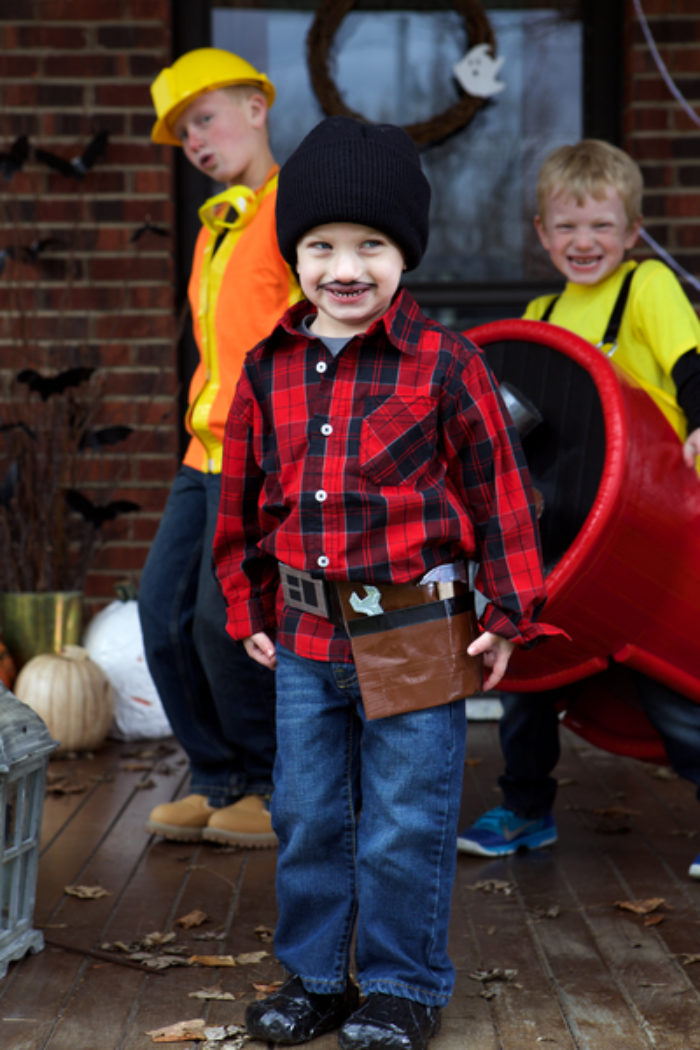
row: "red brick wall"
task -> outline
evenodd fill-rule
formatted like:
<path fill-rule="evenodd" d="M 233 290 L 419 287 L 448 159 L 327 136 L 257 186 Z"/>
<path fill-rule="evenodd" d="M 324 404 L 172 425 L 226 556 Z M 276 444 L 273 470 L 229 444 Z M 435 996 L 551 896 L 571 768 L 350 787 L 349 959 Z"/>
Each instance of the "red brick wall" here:
<path fill-rule="evenodd" d="M 627 0 L 624 120 L 624 146 L 642 167 L 646 188 L 644 203 L 645 227 L 653 238 L 696 279 L 700 279 L 700 11 L 697 0 L 641 0 L 641 8 L 661 58 L 673 83 L 696 115 L 696 120 L 686 113 L 665 82 L 645 38 L 632 0 Z M 700 306 L 700 294 L 685 286 L 694 302 Z"/>
<path fill-rule="evenodd" d="M 177 374 L 174 335 L 174 240 L 149 232 L 132 241 L 134 233 L 146 222 L 173 231 L 172 151 L 151 146 L 149 133 L 153 118 L 148 84 L 171 57 L 170 2 L 157 0 L 0 0 L 0 150 L 6 151 L 17 136 L 27 134 L 30 144 L 69 159 L 80 154 L 97 130 L 109 130 L 107 150 L 82 181 L 59 175 L 33 157 L 7 182 L 0 173 L 0 247 L 31 244 L 35 238 L 58 237 L 65 245 L 43 252 L 41 267 L 8 260 L 0 277 L 0 357 L 4 398 L 13 397 L 9 377 L 27 364 L 53 373 L 80 362 L 99 366 L 105 393 L 104 423 L 125 423 L 135 429 L 127 441 L 104 454 L 101 475 L 110 488 L 103 499 L 121 497 L 140 503 L 142 511 L 109 524 L 85 588 L 93 608 L 114 596 L 114 584 L 131 578 L 136 583 L 177 465 Z"/>

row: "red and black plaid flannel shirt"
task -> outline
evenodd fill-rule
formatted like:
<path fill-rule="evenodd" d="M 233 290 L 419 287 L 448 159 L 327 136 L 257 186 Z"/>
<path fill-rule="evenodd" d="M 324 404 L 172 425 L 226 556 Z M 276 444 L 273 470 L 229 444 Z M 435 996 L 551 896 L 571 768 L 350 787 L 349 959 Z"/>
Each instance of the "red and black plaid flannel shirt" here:
<path fill-rule="evenodd" d="M 249 354 L 228 417 L 225 436 L 221 500 L 213 555 L 228 609 L 228 632 L 238 640 L 264 629 L 297 654 L 319 660 L 346 661 L 352 658 L 346 634 L 327 620 L 283 606 L 278 590 L 277 560 L 327 579 L 402 583 L 416 580 L 438 564 L 473 558 L 481 564 L 476 584 L 489 601 L 481 618 L 482 627 L 522 644 L 556 630 L 533 621 L 546 596 L 529 477 L 517 434 L 504 411 L 496 381 L 476 346 L 423 315 L 409 293 L 401 290 L 388 312 L 334 357 L 321 341 L 298 333 L 303 318 L 314 310 L 307 301 L 290 308 L 271 334 Z"/>

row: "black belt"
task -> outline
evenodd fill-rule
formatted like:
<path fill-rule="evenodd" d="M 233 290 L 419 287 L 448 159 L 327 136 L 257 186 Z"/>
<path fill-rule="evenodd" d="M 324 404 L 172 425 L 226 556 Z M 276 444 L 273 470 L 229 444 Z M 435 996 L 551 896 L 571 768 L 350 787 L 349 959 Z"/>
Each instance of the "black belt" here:
<path fill-rule="evenodd" d="M 385 583 L 368 584 L 349 581 L 331 581 L 312 577 L 310 573 L 278 563 L 284 601 L 288 606 L 329 620 L 336 625 L 345 626 L 352 635 L 384 628 L 388 619 L 416 622 L 450 614 L 454 611 L 473 608 L 473 594 L 468 584 L 460 580 L 397 584 Z"/>

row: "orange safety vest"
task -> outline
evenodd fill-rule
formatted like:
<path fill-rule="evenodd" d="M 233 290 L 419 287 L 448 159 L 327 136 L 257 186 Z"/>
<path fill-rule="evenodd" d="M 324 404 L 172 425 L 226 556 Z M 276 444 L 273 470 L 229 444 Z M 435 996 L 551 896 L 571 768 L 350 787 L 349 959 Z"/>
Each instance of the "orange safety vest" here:
<path fill-rule="evenodd" d="M 192 436 L 184 458 L 184 464 L 206 473 L 220 473 L 222 468 L 222 447 L 226 418 L 246 353 L 270 332 L 287 308 L 302 297 L 294 275 L 280 254 L 276 236 L 275 205 L 278 170 L 276 166 L 256 195 L 257 208 L 253 207 L 251 220 L 240 229 L 228 230 L 216 247 L 218 236 L 204 225 L 200 231 L 195 247 L 188 293 L 192 314 L 194 335 L 201 357 L 191 380 L 185 426 Z"/>

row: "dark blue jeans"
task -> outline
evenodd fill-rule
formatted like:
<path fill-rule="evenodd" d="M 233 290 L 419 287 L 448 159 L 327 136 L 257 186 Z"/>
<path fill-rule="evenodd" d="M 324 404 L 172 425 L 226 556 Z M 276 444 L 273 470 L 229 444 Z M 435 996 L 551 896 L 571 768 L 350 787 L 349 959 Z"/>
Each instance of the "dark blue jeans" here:
<path fill-rule="evenodd" d="M 504 712 L 499 727 L 501 746 L 505 761 L 505 772 L 499 779 L 505 807 L 522 816 L 533 818 L 543 816 L 552 809 L 557 787 L 556 780 L 550 776 L 559 758 L 559 722 L 555 705 L 559 699 L 566 701 L 566 689 L 541 693 L 505 694 L 501 696 Z M 641 673 L 632 672 L 632 679 L 639 703 L 661 738 L 671 766 L 677 774 L 695 784 L 700 800 L 700 705 Z"/>
<path fill-rule="evenodd" d="M 220 496 L 220 475 L 205 474 L 183 465 L 176 475 L 160 525 L 143 569 L 139 591 L 139 608 L 147 662 L 173 730 L 190 761 L 191 791 L 206 795 L 211 805 L 224 806 L 247 794 L 268 794 L 271 790 L 275 743 L 274 708 L 274 674 L 250 659 L 242 646 L 227 635 L 225 603 L 213 570 L 211 553 Z"/>
<path fill-rule="evenodd" d="M 300 975 L 309 991 L 326 994 L 340 992 L 345 986 L 354 932 L 356 973 L 362 992 L 390 994 L 431 1005 L 445 1006 L 453 989 L 454 970 L 447 953 L 450 904 L 456 865 L 455 847 L 464 761 L 466 722 L 464 701 L 371 721 L 365 720 L 354 663 L 327 663 L 301 658 L 278 645 L 277 752 L 271 814 L 278 840 L 277 895 L 279 919 L 275 936 L 275 954 L 290 972 Z"/>

